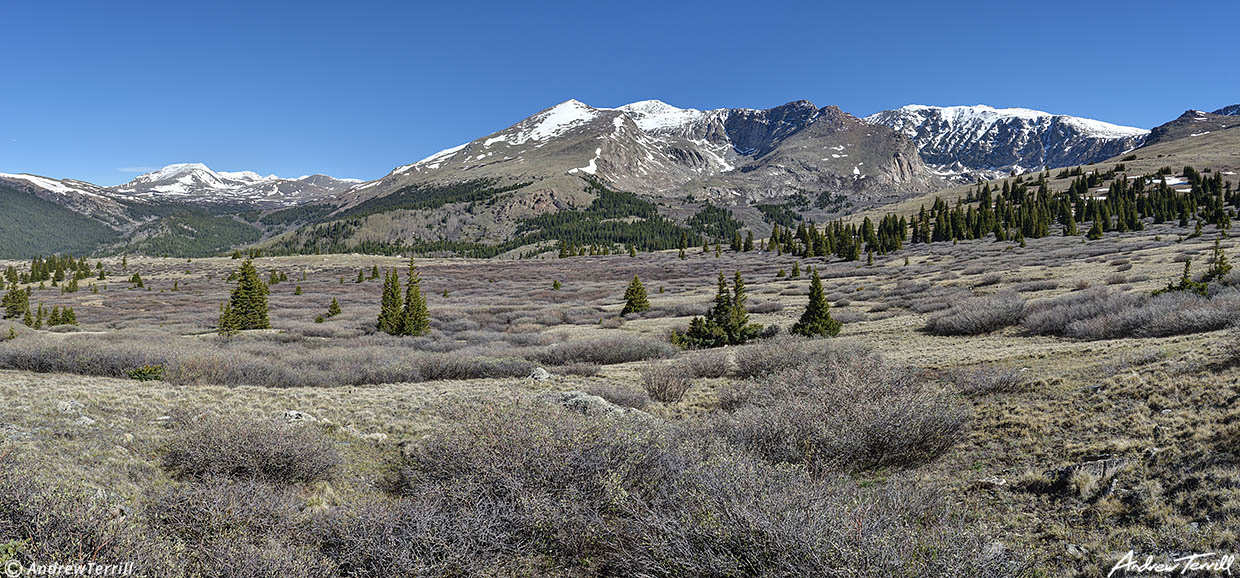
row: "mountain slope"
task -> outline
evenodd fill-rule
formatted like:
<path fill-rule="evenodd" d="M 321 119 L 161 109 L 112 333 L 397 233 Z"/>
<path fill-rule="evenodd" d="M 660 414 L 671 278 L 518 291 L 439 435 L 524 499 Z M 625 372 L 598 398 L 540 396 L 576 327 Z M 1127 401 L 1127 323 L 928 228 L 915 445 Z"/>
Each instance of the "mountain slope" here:
<path fill-rule="evenodd" d="M 89 254 L 102 245 L 117 241 L 120 233 L 106 225 L 54 202 L 0 182 L 0 244 L 0 258 L 22 259 L 41 254 L 60 253 L 79 255 Z"/>
<path fill-rule="evenodd" d="M 954 172 L 1030 170 L 1087 164 L 1108 158 L 1141 145 L 1149 131 L 1137 128 L 1120 126 L 1093 120 L 1020 108 L 997 109 L 982 105 L 947 107 L 909 105 L 897 109 L 880 112 L 865 118 L 868 122 L 897 130 L 915 141 L 925 163 Z"/>
<path fill-rule="evenodd" d="M 1197 137 L 1232 128 L 1240 125 L 1240 105 L 1234 105 L 1211 113 L 1195 110 L 1188 110 L 1179 117 L 1169 122 L 1154 128 L 1146 142 L 1146 146 L 1186 138 Z"/>
<path fill-rule="evenodd" d="M 581 210 L 593 201 L 585 182 L 596 179 L 607 187 L 666 202 L 673 213 L 690 198 L 732 205 L 842 196 L 858 206 L 933 188 L 941 182 L 924 167 L 912 142 L 886 127 L 870 125 L 834 107 L 819 108 L 807 101 L 797 101 L 769 109 L 680 109 L 659 101 L 643 101 L 616 108 L 595 108 L 573 99 L 544 110 L 505 129 L 398 168 L 381 179 L 353 186 L 341 196 L 341 207 L 332 216 L 343 216 L 374 199 L 474 182 L 487 182 L 489 187 L 506 189 L 484 203 L 448 205 L 431 216 L 425 210 L 388 215 L 377 235 L 389 238 L 407 236 L 471 242 L 497 242 L 510 238 L 524 219 L 565 210 Z M 434 226 L 437 221 L 451 222 L 450 226 Z"/>

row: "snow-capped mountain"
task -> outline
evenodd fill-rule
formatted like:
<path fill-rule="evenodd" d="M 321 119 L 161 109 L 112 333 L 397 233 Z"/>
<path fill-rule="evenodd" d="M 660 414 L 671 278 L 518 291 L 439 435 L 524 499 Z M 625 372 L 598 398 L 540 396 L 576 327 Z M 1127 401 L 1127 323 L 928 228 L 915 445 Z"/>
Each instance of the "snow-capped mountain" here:
<path fill-rule="evenodd" d="M 158 170 L 141 175 L 127 183 L 106 189 L 108 194 L 129 198 L 197 203 L 233 203 L 250 204 L 264 208 L 288 206 L 332 197 L 361 181 L 337 179 L 323 175 L 313 175 L 292 179 L 283 179 L 273 175 L 265 176 L 249 171 L 234 172 L 214 171 L 200 163 L 171 164 Z"/>
<path fill-rule="evenodd" d="M 983 105 L 946 107 L 909 105 L 897 109 L 880 112 L 865 118 L 870 123 L 889 127 L 911 138 L 916 144 L 924 161 L 940 170 L 955 172 L 998 172 L 1034 170 L 1094 163 L 1142 145 L 1150 131 L 1139 128 L 1116 125 L 1095 120 L 1019 108 L 998 109 Z"/>
<path fill-rule="evenodd" d="M 529 189 L 556 194 L 582 190 L 581 177 L 596 178 L 620 190 L 665 197 L 691 196 L 756 201 L 806 193 L 840 193 L 864 202 L 886 195 L 926 189 L 934 177 L 924 168 L 911 141 L 886 127 L 872 126 L 833 107 L 820 108 L 803 100 L 768 109 L 681 109 L 653 99 L 613 108 L 593 107 L 573 99 L 540 112 L 508 128 L 398 168 L 382 179 L 354 186 L 345 196 L 351 203 L 384 195 L 412 184 L 490 178 L 511 182 L 531 182 Z"/>
<path fill-rule="evenodd" d="M 1234 116 L 1240 116 L 1240 104 L 1234 104 L 1222 108 L 1211 113 L 1215 115 Z"/>
<path fill-rule="evenodd" d="M 0 173 L 0 183 L 61 205 L 104 222 L 111 225 L 118 225 L 126 221 L 125 208 L 102 187 L 87 182 L 72 180 L 60 180 L 24 173 L 16 174 Z"/>

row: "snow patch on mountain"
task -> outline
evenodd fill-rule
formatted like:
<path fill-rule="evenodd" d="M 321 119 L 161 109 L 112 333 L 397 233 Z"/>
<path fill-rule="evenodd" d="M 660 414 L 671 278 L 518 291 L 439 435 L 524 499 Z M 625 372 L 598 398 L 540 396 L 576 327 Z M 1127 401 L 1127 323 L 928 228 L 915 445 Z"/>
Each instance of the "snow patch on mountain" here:
<path fill-rule="evenodd" d="M 695 109 L 681 109 L 658 100 L 645 100 L 621 106 L 615 109 L 603 109 L 623 111 L 631 115 L 642 130 L 648 132 L 654 132 L 683 126 L 701 119 L 705 113 Z"/>

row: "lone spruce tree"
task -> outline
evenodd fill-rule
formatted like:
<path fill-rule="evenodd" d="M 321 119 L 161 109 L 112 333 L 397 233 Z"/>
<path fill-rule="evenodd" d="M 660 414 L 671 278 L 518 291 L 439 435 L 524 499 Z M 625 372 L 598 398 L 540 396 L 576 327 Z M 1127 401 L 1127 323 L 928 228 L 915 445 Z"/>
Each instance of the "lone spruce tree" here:
<path fill-rule="evenodd" d="M 389 270 L 386 275 L 381 298 L 381 308 L 378 318 L 377 329 L 391 335 L 398 335 L 403 325 L 402 298 L 400 293 L 399 278 L 395 270 Z"/>
<path fill-rule="evenodd" d="M 267 299 L 269 289 L 261 280 L 251 259 L 246 259 L 237 271 L 237 285 L 232 292 L 229 303 L 222 308 L 218 328 L 221 333 L 230 333 L 241 330 L 264 329 L 270 328 Z"/>
<path fill-rule="evenodd" d="M 410 258 L 407 284 L 402 313 L 402 319 L 400 335 L 417 336 L 427 334 L 430 329 L 430 319 L 426 300 L 420 289 L 420 279 L 412 258 Z"/>
<path fill-rule="evenodd" d="M 622 316 L 631 313 L 643 312 L 649 310 L 651 306 L 648 300 L 646 291 L 638 276 L 636 274 L 625 292 L 625 304 L 621 312 Z"/>
<path fill-rule="evenodd" d="M 1226 276 L 1232 270 L 1232 266 L 1228 261 L 1225 253 L 1220 244 L 1220 240 L 1216 239 L 1214 245 L 1209 267 L 1202 279 L 1203 282 L 1208 282 Z"/>
<path fill-rule="evenodd" d="M 327 312 L 328 317 L 333 317 L 338 315 L 341 313 L 341 309 L 337 299 L 333 297 L 333 298 Z"/>
<path fill-rule="evenodd" d="M 842 324 L 830 316 L 830 305 L 824 294 L 819 274 L 815 269 L 812 274 L 808 303 L 806 309 L 798 322 L 790 329 L 792 333 L 809 337 L 824 336 L 836 336 L 840 332 Z"/>

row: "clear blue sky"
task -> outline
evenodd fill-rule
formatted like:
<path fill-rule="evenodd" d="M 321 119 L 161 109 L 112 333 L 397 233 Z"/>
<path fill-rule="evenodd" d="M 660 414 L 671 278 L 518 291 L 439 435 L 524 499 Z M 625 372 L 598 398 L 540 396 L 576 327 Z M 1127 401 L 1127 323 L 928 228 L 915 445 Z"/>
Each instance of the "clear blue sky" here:
<path fill-rule="evenodd" d="M 1240 48 L 1231 30 L 1240 17 L 1235 0 L 1168 2 L 1129 1 L 953 2 L 538 2 L 216 2 L 208 3 L 14 0 L 0 4 L 0 76 L 0 170 L 116 184 L 138 171 L 175 162 L 203 162 L 218 170 L 251 170 L 293 177 L 314 172 L 364 179 L 378 178 L 395 167 L 491 132 L 571 97 L 599 107 L 655 98 L 683 107 L 767 107 L 798 99 L 839 106 L 859 116 L 906 104 L 1019 106 L 1149 128 L 1192 108 L 1211 110 L 1240 101 Z"/>

